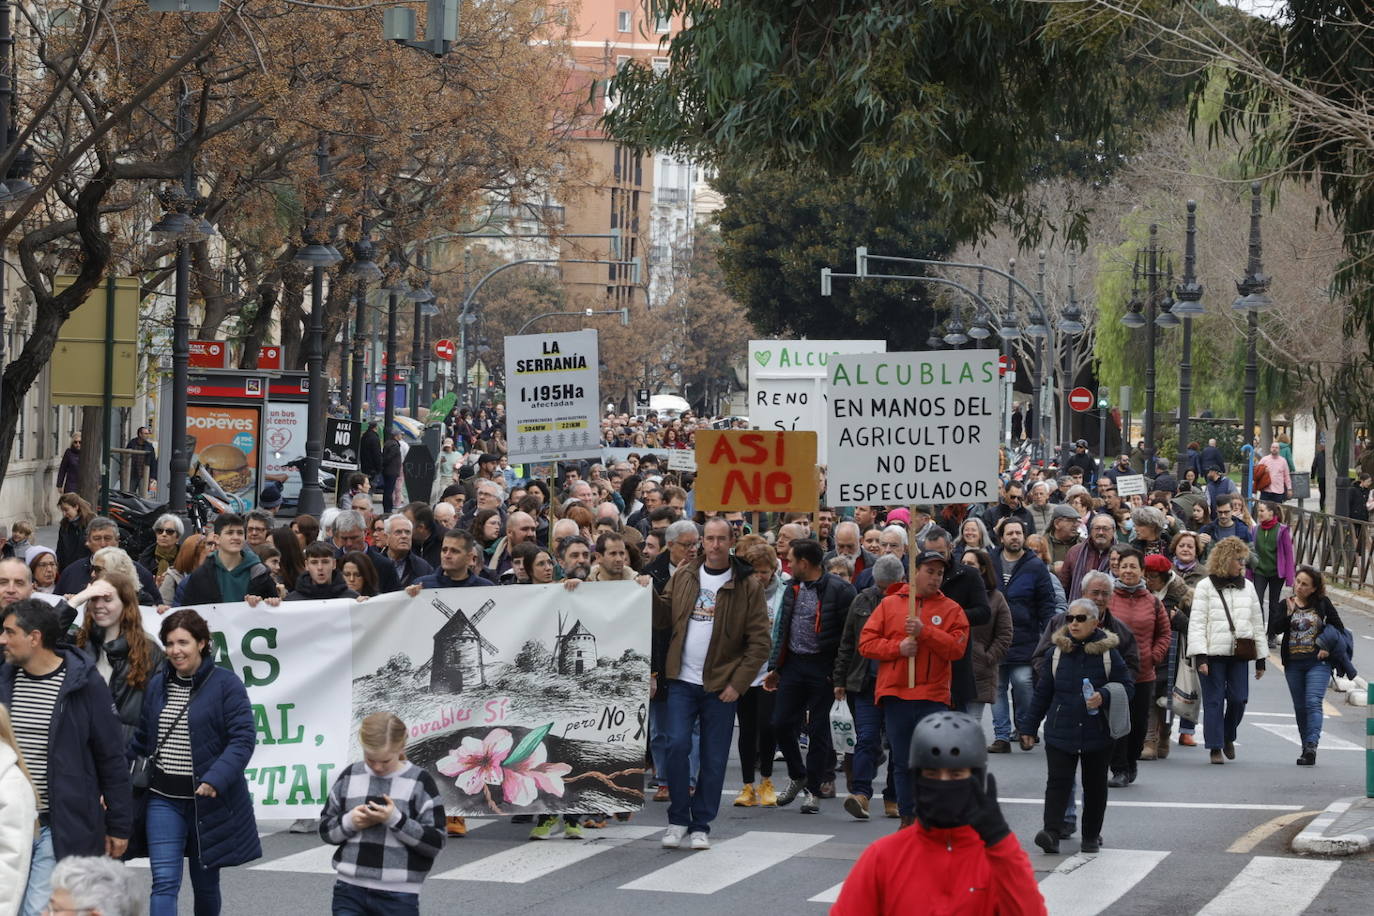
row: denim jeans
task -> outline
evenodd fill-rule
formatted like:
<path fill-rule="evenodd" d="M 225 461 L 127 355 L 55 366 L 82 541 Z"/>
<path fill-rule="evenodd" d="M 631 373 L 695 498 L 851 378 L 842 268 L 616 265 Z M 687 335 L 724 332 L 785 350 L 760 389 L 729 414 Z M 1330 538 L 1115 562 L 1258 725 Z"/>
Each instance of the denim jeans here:
<path fill-rule="evenodd" d="M 218 916 L 221 910 L 221 901 L 219 868 L 203 868 L 200 861 L 194 800 L 188 799 L 169 799 L 150 793 L 147 804 L 146 824 L 152 882 L 149 916 L 177 916 L 177 901 L 183 875 L 183 860 L 188 863 L 194 897 L 194 916 Z"/>
<path fill-rule="evenodd" d="M 663 702 L 650 702 L 650 751 L 656 777 L 656 785 L 667 785 L 667 756 L 668 738 L 666 721 L 668 705 L 666 699 Z M 694 723 L 689 756 L 689 773 L 690 785 L 694 787 L 699 769 L 699 727 Z M 667 690 L 666 683 L 659 688 L 662 692 Z"/>
<path fill-rule="evenodd" d="M 1030 664 L 1003 664 L 999 666 L 997 692 L 993 708 L 994 737 L 998 740 L 1012 741 L 1016 735 L 1011 715 L 1013 702 L 1016 719 L 1020 719 L 1030 707 L 1033 692 L 1032 683 L 1032 669 Z M 1010 702 L 1008 695 L 1010 690 Z"/>
<path fill-rule="evenodd" d="M 43 826 L 34 840 L 27 886 L 20 911 L 21 916 L 40 916 L 47 906 L 51 895 L 51 875 L 56 863 L 52 842 L 51 828 Z"/>
<path fill-rule="evenodd" d="M 914 816 L 915 812 L 912 785 L 908 765 L 912 734 L 919 723 L 927 715 L 947 709 L 945 704 L 927 700 L 901 700 L 891 696 L 883 698 L 881 704 L 891 748 L 892 775 L 900 814 L 907 817 Z"/>
<path fill-rule="evenodd" d="M 688 827 L 689 832 L 709 832 L 711 823 L 718 812 L 734 727 L 736 702 L 723 702 L 718 694 L 705 691 L 702 686 L 672 679 L 668 684 L 666 727 L 668 739 L 666 758 L 669 793 L 669 824 Z M 699 726 L 700 761 L 695 794 L 690 791 L 688 768 L 692 731 Z"/>
<path fill-rule="evenodd" d="M 1221 749 L 1226 742 L 1234 742 L 1248 699 L 1250 664 L 1245 661 L 1236 659 L 1232 656 L 1205 656 L 1202 661 L 1207 665 L 1208 673 L 1198 672 L 1202 696 L 1204 737 L 1204 744 L 1210 750 Z"/>
<path fill-rule="evenodd" d="M 882 709 L 873 702 L 872 689 L 861 693 L 848 693 L 855 722 L 855 745 L 851 767 L 850 789 L 852 794 L 873 798 L 873 784 L 877 771 L 877 762 L 882 750 L 884 717 Z M 894 799 L 893 770 L 895 755 L 889 754 L 887 766 L 887 781 L 882 795 L 885 800 Z"/>
<path fill-rule="evenodd" d="M 332 899 L 332 916 L 418 916 L 419 910 L 418 903 L 419 895 L 414 893 L 388 891 L 358 886 L 339 880 L 334 884 Z"/>
<path fill-rule="evenodd" d="M 818 656 L 791 655 L 779 672 L 779 683 L 775 697 L 773 723 L 777 744 L 784 756 L 790 780 L 804 779 L 809 792 L 817 795 L 828 770 L 833 770 L 834 751 L 830 735 L 829 712 L 835 693 L 829 677 L 834 666 Z M 804 716 L 808 717 L 808 745 L 804 764 L 797 737 Z"/>
<path fill-rule="evenodd" d="M 1323 721 L 1323 701 L 1326 688 L 1331 676 L 1331 666 L 1325 661 L 1310 657 L 1291 659 L 1284 671 L 1292 701 L 1299 734 L 1304 745 L 1316 747 L 1320 739 Z"/>

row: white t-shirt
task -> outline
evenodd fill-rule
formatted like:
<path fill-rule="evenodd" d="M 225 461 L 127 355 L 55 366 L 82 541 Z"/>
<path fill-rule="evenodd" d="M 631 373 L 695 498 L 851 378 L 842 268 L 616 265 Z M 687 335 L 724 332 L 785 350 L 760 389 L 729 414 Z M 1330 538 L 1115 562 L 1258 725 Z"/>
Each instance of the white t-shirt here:
<path fill-rule="evenodd" d="M 703 672 L 713 631 L 717 591 L 732 579 L 732 570 L 728 567 L 721 573 L 710 573 L 704 565 L 699 569 L 700 591 L 695 605 L 691 612 L 683 645 L 679 679 L 685 682 L 700 685 L 704 683 Z"/>

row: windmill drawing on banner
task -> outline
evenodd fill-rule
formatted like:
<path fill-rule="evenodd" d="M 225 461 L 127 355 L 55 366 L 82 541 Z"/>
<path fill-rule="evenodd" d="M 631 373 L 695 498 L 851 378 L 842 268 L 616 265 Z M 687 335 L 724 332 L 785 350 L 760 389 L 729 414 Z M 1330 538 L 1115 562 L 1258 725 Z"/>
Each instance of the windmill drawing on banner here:
<path fill-rule="evenodd" d="M 558 627 L 555 640 L 554 665 L 556 672 L 561 675 L 581 675 L 597 665 L 596 644 L 595 636 L 578 619 L 571 628 L 564 632 L 565 616 L 560 612 L 558 620 Z"/>
<path fill-rule="evenodd" d="M 488 657 L 495 658 L 499 653 L 498 648 L 482 636 L 477 626 L 494 607 L 495 601 L 488 598 L 470 618 L 462 609 L 453 609 L 440 599 L 435 597 L 430 603 L 446 617 L 447 621 L 434 635 L 430 674 L 430 689 L 435 692 L 458 693 L 467 688 L 486 687 L 485 673 Z"/>

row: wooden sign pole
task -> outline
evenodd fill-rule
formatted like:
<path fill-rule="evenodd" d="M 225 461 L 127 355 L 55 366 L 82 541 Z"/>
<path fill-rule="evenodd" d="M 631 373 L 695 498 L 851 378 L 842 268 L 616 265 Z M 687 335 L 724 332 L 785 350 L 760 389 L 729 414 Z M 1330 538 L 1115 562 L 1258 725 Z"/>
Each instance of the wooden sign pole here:
<path fill-rule="evenodd" d="M 916 515 L 916 505 L 908 507 L 908 592 L 909 598 L 908 619 L 916 619 L 916 598 L 914 588 L 915 559 L 917 550 L 914 522 Z M 916 675 L 915 656 L 910 656 L 908 660 L 908 679 L 910 688 L 916 688 Z"/>

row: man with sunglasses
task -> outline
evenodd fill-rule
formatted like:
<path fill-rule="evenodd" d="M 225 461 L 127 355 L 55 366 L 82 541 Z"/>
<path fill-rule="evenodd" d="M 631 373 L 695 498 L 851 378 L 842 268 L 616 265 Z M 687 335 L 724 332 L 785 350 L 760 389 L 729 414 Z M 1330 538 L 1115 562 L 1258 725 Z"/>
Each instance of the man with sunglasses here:
<path fill-rule="evenodd" d="M 1006 484 L 1000 500 L 985 513 L 983 520 L 996 544 L 999 537 L 996 533 L 1005 519 L 1014 518 L 1022 523 L 1025 537 L 1037 532 L 1031 514 L 1024 504 L 1024 486 L 1018 481 L 1012 480 Z"/>

